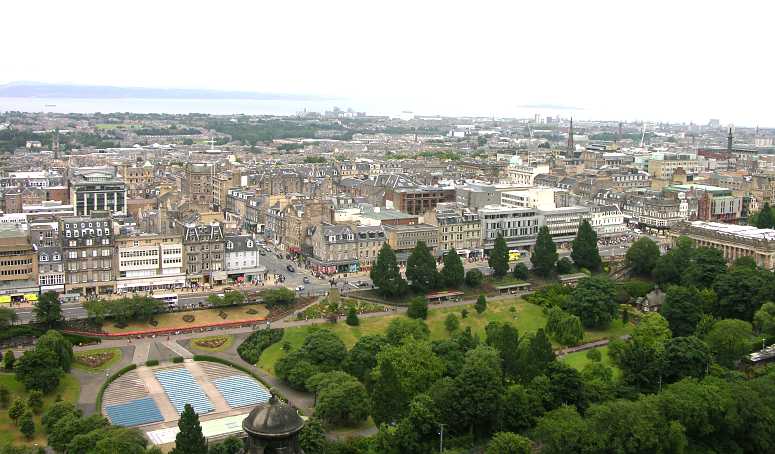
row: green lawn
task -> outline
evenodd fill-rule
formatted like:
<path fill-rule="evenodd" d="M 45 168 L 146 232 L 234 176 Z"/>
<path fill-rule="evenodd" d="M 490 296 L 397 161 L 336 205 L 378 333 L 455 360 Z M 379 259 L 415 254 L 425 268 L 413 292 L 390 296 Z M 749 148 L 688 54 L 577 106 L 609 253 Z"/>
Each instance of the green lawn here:
<path fill-rule="evenodd" d="M 489 302 L 487 309 L 482 315 L 476 313 L 473 304 L 469 305 L 443 308 L 434 308 L 434 304 L 430 306 L 426 322 L 429 328 L 431 340 L 445 339 L 450 337 L 443 324 L 449 313 L 456 313 L 460 322 L 460 330 L 470 326 L 473 332 L 483 338 L 486 325 L 492 321 L 507 321 L 516 326 L 521 335 L 532 333 L 545 326 L 546 320 L 541 307 L 516 298 Z M 312 329 L 328 329 L 336 333 L 349 350 L 361 336 L 384 333 L 392 319 L 405 315 L 395 314 L 387 316 L 372 318 L 362 318 L 359 326 L 353 327 L 345 324 L 343 320 L 336 324 L 319 324 L 314 327 L 306 326 L 285 329 L 283 339 L 264 350 L 257 366 L 274 375 L 274 365 L 284 354 L 282 347 L 285 342 L 289 343 L 294 350 L 300 347 Z M 632 324 L 625 326 L 617 319 L 608 330 L 585 332 L 584 342 L 606 338 L 614 338 L 631 332 Z M 464 308 L 468 310 L 468 316 L 464 319 L 460 314 Z"/>
<path fill-rule="evenodd" d="M 588 351 L 589 350 L 571 353 L 559 359 L 580 372 L 587 364 L 593 362 L 586 356 Z M 608 347 L 606 346 L 595 349 L 601 352 L 601 363 L 612 368 L 614 377 L 620 376 L 621 372 L 619 368 L 612 362 L 608 354 Z"/>
<path fill-rule="evenodd" d="M 73 364 L 73 367 L 90 372 L 101 372 L 111 368 L 121 360 L 122 356 L 122 352 L 120 348 L 104 348 L 100 349 L 92 349 L 79 351 L 75 353 L 76 360 Z M 110 353 L 113 355 L 111 359 L 101 365 L 94 367 L 89 366 L 88 363 L 79 362 L 79 358 L 84 358 L 93 355 L 100 354 L 103 353 Z"/>
<path fill-rule="evenodd" d="M 41 433 L 42 429 L 40 423 L 40 415 L 35 415 L 36 433 L 35 437 L 31 441 L 27 441 L 17 429 L 12 420 L 8 416 L 6 408 L 0 411 L 0 445 L 11 443 L 20 444 L 27 444 L 31 445 L 35 443 L 42 445 L 46 444 L 45 436 Z M 61 396 L 62 400 L 76 403 L 78 399 L 80 391 L 80 387 L 78 382 L 70 373 L 63 376 L 59 386 L 56 390 L 44 398 L 44 404 L 43 413 L 55 400 L 57 395 Z M 13 374 L 5 373 L 0 373 L 0 385 L 8 389 L 11 393 L 11 402 L 18 397 L 26 399 L 27 393 L 22 384 L 17 381 Z"/>

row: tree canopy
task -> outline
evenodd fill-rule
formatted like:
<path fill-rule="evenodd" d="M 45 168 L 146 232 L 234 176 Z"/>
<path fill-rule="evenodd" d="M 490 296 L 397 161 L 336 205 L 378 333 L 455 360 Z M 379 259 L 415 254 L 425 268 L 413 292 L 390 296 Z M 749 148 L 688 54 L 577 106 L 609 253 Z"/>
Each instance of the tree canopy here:
<path fill-rule="evenodd" d="M 494 244 L 493 248 L 490 252 L 488 260 L 488 264 L 493 270 L 493 275 L 499 278 L 504 276 L 508 273 L 509 267 L 509 251 L 505 240 L 502 234 L 499 232 Z"/>
<path fill-rule="evenodd" d="M 602 261 L 599 252 L 597 242 L 597 235 L 586 219 L 581 222 L 576 236 L 572 243 L 572 248 L 571 257 L 576 265 L 582 268 L 585 268 L 591 271 L 599 271 L 602 267 Z"/>
<path fill-rule="evenodd" d="M 412 288 L 419 293 L 427 292 L 436 289 L 440 286 L 441 278 L 437 269 L 435 260 L 425 242 L 418 240 L 407 261 L 406 276 L 411 283 Z"/>
<path fill-rule="evenodd" d="M 660 256 L 659 246 L 652 240 L 648 237 L 644 236 L 635 241 L 629 248 L 626 254 L 625 258 L 627 265 L 631 267 L 633 273 L 643 276 L 651 276 L 652 273 Z"/>
<path fill-rule="evenodd" d="M 441 272 L 441 276 L 445 285 L 452 288 L 458 288 L 463 285 L 465 277 L 464 267 L 461 259 L 456 250 L 453 248 L 445 254 L 443 261 L 444 265 Z"/>
<path fill-rule="evenodd" d="M 385 242 L 379 252 L 376 260 L 370 272 L 370 277 L 379 292 L 383 295 L 389 297 L 397 297 L 405 294 L 407 290 L 407 286 L 406 282 L 401 275 L 397 262 L 395 254 L 391 247 Z"/>
<path fill-rule="evenodd" d="M 531 262 L 533 266 L 533 270 L 538 274 L 545 277 L 549 276 L 554 270 L 558 257 L 556 246 L 549 232 L 548 227 L 544 226 L 539 229 L 539 231 L 531 258 Z"/>

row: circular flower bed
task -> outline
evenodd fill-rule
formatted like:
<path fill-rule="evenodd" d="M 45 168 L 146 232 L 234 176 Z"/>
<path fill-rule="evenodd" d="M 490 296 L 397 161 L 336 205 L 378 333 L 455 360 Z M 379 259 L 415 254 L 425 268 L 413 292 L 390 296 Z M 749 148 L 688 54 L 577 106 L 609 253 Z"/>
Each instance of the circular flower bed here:
<path fill-rule="evenodd" d="M 248 313 L 246 314 L 253 315 L 258 314 L 258 311 L 253 308 L 250 308 L 244 312 Z"/>
<path fill-rule="evenodd" d="M 182 320 L 187 323 L 190 323 L 194 321 L 196 316 L 188 314 L 182 317 Z"/>

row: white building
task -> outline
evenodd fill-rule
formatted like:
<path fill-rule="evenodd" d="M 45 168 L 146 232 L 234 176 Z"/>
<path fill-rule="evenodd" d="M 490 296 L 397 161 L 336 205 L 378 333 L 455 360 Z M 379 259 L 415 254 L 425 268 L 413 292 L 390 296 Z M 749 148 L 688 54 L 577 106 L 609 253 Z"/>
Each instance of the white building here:
<path fill-rule="evenodd" d="M 550 173 L 549 165 L 539 165 L 535 166 L 510 164 L 507 170 L 510 182 L 516 184 L 528 186 L 532 186 L 534 182 L 535 177 L 540 174 L 546 174 Z"/>
<path fill-rule="evenodd" d="M 551 209 L 555 208 L 555 189 L 542 187 L 528 187 L 501 193 L 501 204 L 505 206 L 515 207 L 546 209 Z"/>
<path fill-rule="evenodd" d="M 28 214 L 53 214 L 51 215 L 61 214 L 71 216 L 74 214 L 74 206 L 70 204 L 64 204 L 60 201 L 44 201 L 40 204 L 32 205 L 22 205 L 22 212 Z"/>
<path fill-rule="evenodd" d="M 183 248 L 180 236 L 174 235 L 141 234 L 123 237 L 119 237 L 115 240 L 117 252 L 116 257 L 118 271 L 117 276 L 116 288 L 118 292 L 129 292 L 146 290 L 183 288 L 186 280 L 186 275 L 182 264 Z"/>
<path fill-rule="evenodd" d="M 238 282 L 247 282 L 262 281 L 267 269 L 260 266 L 260 262 L 258 250 L 258 246 L 252 236 L 248 235 L 226 235 L 224 238 L 225 246 L 224 267 L 229 281 Z"/>
<path fill-rule="evenodd" d="M 591 207 L 591 218 L 590 222 L 598 237 L 603 237 L 620 235 L 626 231 L 626 227 L 624 223 L 624 216 L 621 210 L 615 205 L 597 205 Z"/>

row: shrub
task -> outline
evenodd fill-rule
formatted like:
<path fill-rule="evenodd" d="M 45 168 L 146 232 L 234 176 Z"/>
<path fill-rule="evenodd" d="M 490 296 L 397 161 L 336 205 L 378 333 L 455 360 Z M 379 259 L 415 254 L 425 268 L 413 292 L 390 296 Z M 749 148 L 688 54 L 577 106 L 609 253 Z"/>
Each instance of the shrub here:
<path fill-rule="evenodd" d="M 172 362 L 177 364 L 178 363 L 182 363 L 184 360 L 184 358 L 180 356 L 177 356 L 172 358 Z"/>
<path fill-rule="evenodd" d="M 62 332 L 63 337 L 69 341 L 72 345 L 77 346 L 92 345 L 101 343 L 101 339 L 98 337 L 90 336 L 86 336 L 72 333 Z"/>
<path fill-rule="evenodd" d="M 241 358 L 245 361 L 251 364 L 256 364 L 262 352 L 267 348 L 273 344 L 280 341 L 283 337 L 284 332 L 283 329 L 264 329 L 253 333 L 238 346 L 237 351 Z"/>
<path fill-rule="evenodd" d="M 483 281 L 484 277 L 480 270 L 476 269 L 472 269 L 465 273 L 465 282 L 467 286 L 473 288 L 477 288 L 481 286 Z"/>
<path fill-rule="evenodd" d="M 571 260 L 567 257 L 563 257 L 557 262 L 556 266 L 558 274 L 569 274 L 573 272 L 574 266 Z"/>
<path fill-rule="evenodd" d="M 586 356 L 589 359 L 594 362 L 600 362 L 602 359 L 602 355 L 601 353 L 598 349 L 594 348 L 596 349 L 591 349 L 587 351 Z"/>
<path fill-rule="evenodd" d="M 159 361 L 154 359 L 155 360 L 149 360 L 145 362 L 145 365 L 148 367 L 158 366 L 159 365 Z"/>
<path fill-rule="evenodd" d="M 418 319 L 426 319 L 428 311 L 428 303 L 424 296 L 417 296 L 410 301 L 409 306 L 407 310 L 407 316 L 411 318 Z"/>
<path fill-rule="evenodd" d="M 527 267 L 523 262 L 522 264 L 521 262 L 516 264 L 514 269 L 513 272 L 513 276 L 518 279 L 523 280 L 527 280 L 529 276 L 529 272 Z"/>

